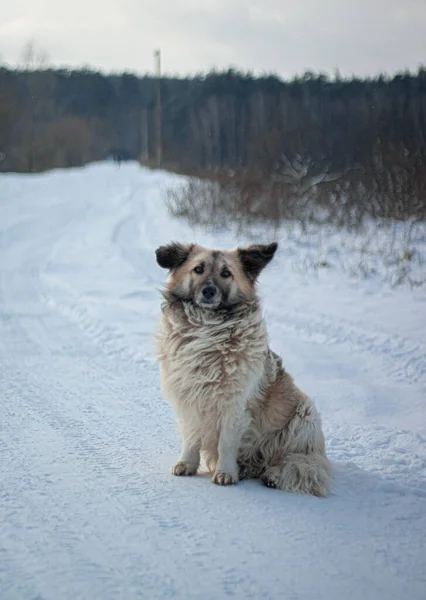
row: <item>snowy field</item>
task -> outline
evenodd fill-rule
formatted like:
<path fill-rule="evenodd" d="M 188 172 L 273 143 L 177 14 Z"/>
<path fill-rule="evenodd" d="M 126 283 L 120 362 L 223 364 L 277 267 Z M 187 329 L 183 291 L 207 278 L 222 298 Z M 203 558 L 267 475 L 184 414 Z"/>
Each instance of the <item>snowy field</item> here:
<path fill-rule="evenodd" d="M 25 176 L 0 176 L 0 600 L 222 599 L 351 600 L 424 600 L 426 596 L 426 288 L 391 288 L 373 278 L 355 279 L 336 270 L 323 270 L 316 276 L 305 276 L 293 266 L 295 249 L 282 233 L 278 255 L 261 277 L 261 290 L 273 349 L 279 352 L 299 385 L 314 398 L 323 416 L 328 451 L 335 470 L 333 494 L 327 499 L 297 496 L 262 487 L 258 481 L 247 481 L 229 489 L 212 485 L 208 477 L 175 478 L 168 472 L 180 449 L 172 411 L 160 395 L 158 369 L 153 359 L 152 336 L 160 310 L 159 288 L 165 273 L 155 264 L 154 249 L 169 240 L 194 240 L 211 246 L 232 247 L 239 241 L 228 232 L 205 233 L 168 218 L 161 190 L 179 178 L 143 170 L 132 164 L 121 167 L 101 163 L 80 169 Z"/>

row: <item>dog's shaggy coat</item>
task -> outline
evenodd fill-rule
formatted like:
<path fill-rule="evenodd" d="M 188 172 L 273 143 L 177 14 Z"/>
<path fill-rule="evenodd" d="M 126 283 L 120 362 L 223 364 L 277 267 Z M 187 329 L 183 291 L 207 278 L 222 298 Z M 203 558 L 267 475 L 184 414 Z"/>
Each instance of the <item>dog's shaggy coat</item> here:
<path fill-rule="evenodd" d="M 171 470 L 176 475 L 194 475 L 200 466 L 200 453 L 204 453 L 208 467 L 213 473 L 213 482 L 221 485 L 236 484 L 239 479 L 259 477 L 266 486 L 325 497 L 329 491 L 331 468 L 326 455 L 320 417 L 313 403 L 295 384 L 292 377 L 283 368 L 281 360 L 269 347 L 266 328 L 255 289 L 258 275 L 275 254 L 277 244 L 257 245 L 230 251 L 210 250 L 199 246 L 174 243 L 156 250 L 158 265 L 170 270 L 170 274 L 164 294 L 163 310 L 157 340 L 157 351 L 161 369 L 162 391 L 174 407 L 183 440 L 182 454 Z"/>

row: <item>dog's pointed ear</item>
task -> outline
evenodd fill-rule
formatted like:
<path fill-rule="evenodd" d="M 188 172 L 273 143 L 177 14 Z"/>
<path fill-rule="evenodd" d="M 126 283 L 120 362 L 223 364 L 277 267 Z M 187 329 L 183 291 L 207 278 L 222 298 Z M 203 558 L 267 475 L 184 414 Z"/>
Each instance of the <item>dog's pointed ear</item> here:
<path fill-rule="evenodd" d="M 183 264 L 188 257 L 194 245 L 173 242 L 167 245 L 159 247 L 155 252 L 157 261 L 160 267 L 171 270 L 177 268 Z"/>
<path fill-rule="evenodd" d="M 263 269 L 272 259 L 278 247 L 278 243 L 274 242 L 267 245 L 257 244 L 238 249 L 238 255 L 245 273 L 250 280 L 255 281 Z"/>

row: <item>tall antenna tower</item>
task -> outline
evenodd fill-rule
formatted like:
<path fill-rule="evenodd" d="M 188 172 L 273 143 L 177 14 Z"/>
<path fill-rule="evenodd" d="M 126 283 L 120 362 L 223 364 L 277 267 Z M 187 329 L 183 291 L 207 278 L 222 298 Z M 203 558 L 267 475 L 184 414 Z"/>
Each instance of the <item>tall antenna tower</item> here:
<path fill-rule="evenodd" d="M 162 154 L 162 118 L 161 95 L 161 52 L 159 49 L 154 52 L 155 63 L 156 81 L 156 156 L 157 168 L 162 168 L 163 159 Z"/>

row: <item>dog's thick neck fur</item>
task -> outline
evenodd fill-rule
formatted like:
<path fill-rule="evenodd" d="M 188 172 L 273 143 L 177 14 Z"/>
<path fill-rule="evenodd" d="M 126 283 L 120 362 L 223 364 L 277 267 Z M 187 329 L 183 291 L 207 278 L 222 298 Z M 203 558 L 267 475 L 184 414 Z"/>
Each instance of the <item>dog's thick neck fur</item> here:
<path fill-rule="evenodd" d="M 249 302 L 236 305 L 231 308 L 212 310 L 200 307 L 193 303 L 172 298 L 166 291 L 162 311 L 162 316 L 157 348 L 161 358 L 167 353 L 167 361 L 169 365 L 176 360 L 179 364 L 179 371 L 183 366 L 184 357 L 176 351 L 188 345 L 188 353 L 198 357 L 197 374 L 199 385 L 203 380 L 204 365 L 209 371 L 210 362 L 217 364 L 215 353 L 220 357 L 221 370 L 227 371 L 229 365 L 236 357 L 235 349 L 238 348 L 238 354 L 239 362 L 252 363 L 256 360 L 263 361 L 265 353 L 268 348 L 266 325 L 263 319 L 259 302 L 256 297 Z M 191 372 L 194 362 L 193 358 L 185 367 Z M 218 378 L 218 386 L 223 377 L 217 372 Z"/>
<path fill-rule="evenodd" d="M 169 381 L 173 379 L 173 386 L 179 389 L 183 396 L 197 398 L 201 404 L 206 405 L 212 401 L 212 389 L 216 390 L 215 398 L 228 396 L 230 402 L 247 382 L 243 373 L 247 369 L 246 377 L 250 376 L 250 371 L 256 372 L 259 379 L 264 368 L 265 355 L 268 351 L 267 332 L 258 301 L 254 300 L 250 303 L 238 305 L 231 310 L 210 310 L 201 308 L 190 302 L 182 301 L 164 302 L 160 328 L 157 340 L 157 350 L 159 359 L 163 361 L 167 368 Z M 184 371 L 185 379 L 181 378 Z M 226 378 L 227 384 L 223 385 Z"/>

